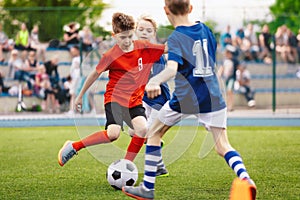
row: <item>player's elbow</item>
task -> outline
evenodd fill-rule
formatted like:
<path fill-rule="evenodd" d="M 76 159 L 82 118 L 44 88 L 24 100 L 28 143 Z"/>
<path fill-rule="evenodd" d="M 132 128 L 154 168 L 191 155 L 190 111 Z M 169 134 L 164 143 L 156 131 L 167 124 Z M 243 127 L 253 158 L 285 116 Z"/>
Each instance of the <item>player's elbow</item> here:
<path fill-rule="evenodd" d="M 169 60 L 167 64 L 166 71 L 167 69 L 166 75 L 167 73 L 170 78 L 176 77 L 175 76 L 177 72 L 178 67 L 178 63 L 176 61 L 170 60 Z"/>
<path fill-rule="evenodd" d="M 169 71 L 170 73 L 169 72 L 170 77 L 170 78 L 174 78 L 176 76 L 177 70 L 173 69 L 169 69 L 171 70 Z"/>

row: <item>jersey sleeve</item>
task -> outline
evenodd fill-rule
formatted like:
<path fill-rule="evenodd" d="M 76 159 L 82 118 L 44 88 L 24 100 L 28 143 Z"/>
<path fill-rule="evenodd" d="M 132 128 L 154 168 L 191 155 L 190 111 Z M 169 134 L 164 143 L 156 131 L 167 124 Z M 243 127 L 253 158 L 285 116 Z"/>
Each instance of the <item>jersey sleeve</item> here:
<path fill-rule="evenodd" d="M 149 52 L 150 56 L 153 60 L 151 61 L 155 62 L 158 61 L 163 54 L 164 53 L 165 45 L 163 44 L 155 44 L 148 42 L 147 41 L 146 45 L 149 46 Z"/>
<path fill-rule="evenodd" d="M 109 65 L 110 65 L 111 61 L 110 56 L 109 56 L 105 54 L 104 54 L 102 58 L 100 60 L 96 67 L 97 74 L 98 73 L 100 73 L 107 70 Z"/>
<path fill-rule="evenodd" d="M 175 39 L 174 34 L 170 36 L 168 40 L 168 60 L 172 60 L 180 64 L 181 65 L 183 64 L 182 53 L 180 46 L 179 41 Z"/>

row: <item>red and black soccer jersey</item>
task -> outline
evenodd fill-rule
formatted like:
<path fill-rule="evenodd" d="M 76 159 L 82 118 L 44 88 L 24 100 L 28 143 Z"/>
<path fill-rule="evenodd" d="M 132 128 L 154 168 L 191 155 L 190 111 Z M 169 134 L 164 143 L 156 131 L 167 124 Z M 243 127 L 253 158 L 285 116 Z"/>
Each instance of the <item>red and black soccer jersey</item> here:
<path fill-rule="evenodd" d="M 134 43 L 134 47 L 133 51 L 129 52 L 124 52 L 120 49 L 118 45 L 114 46 L 104 54 L 96 67 L 97 72 L 100 73 L 107 70 L 109 71 L 109 80 L 106 86 L 106 91 L 104 95 L 104 104 L 111 102 L 116 102 L 125 107 L 131 108 L 138 105 L 142 105 L 142 99 L 144 94 L 145 86 L 148 81 L 149 76 L 153 63 L 158 60 L 162 55 L 164 51 L 165 46 L 160 44 L 153 44 L 147 41 L 136 40 Z"/>

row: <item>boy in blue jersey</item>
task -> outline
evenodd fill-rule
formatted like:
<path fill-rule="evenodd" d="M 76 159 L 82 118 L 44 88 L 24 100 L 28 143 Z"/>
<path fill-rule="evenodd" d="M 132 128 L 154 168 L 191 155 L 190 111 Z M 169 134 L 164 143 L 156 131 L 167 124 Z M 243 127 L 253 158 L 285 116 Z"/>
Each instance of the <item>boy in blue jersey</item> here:
<path fill-rule="evenodd" d="M 175 89 L 171 100 L 162 107 L 159 113 L 158 119 L 153 123 L 148 132 L 148 138 L 145 155 L 145 170 L 143 182 L 139 187 L 123 187 L 123 192 L 129 196 L 138 199 L 154 199 L 154 194 L 155 174 L 161 154 L 160 142 L 161 138 L 167 130 L 178 122 L 184 117 L 195 115 L 201 123 L 202 123 L 212 132 L 215 143 L 215 148 L 218 154 L 223 157 L 239 178 L 249 183 L 251 191 L 252 199 L 255 199 L 256 193 L 256 187 L 248 174 L 241 158 L 237 151 L 232 148 L 228 140 L 226 131 L 227 113 L 226 106 L 220 90 L 218 80 L 214 69 L 215 63 L 216 41 L 212 33 L 208 27 L 201 23 L 191 23 L 188 18 L 188 14 L 193 10 L 189 0 L 165 0 L 165 12 L 169 20 L 175 29 L 168 39 L 168 60 L 166 68 L 159 74 L 150 79 L 146 87 L 147 95 L 151 98 L 155 97 L 161 93 L 160 84 L 175 76 Z"/>

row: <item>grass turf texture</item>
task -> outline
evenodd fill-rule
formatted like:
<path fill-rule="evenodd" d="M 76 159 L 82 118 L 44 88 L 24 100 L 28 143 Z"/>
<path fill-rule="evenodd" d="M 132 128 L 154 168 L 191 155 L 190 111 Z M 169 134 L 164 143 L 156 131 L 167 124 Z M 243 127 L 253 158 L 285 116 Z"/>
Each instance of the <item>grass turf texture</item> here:
<path fill-rule="evenodd" d="M 78 156 L 62 168 L 57 164 L 57 154 L 63 143 L 68 139 L 79 140 L 75 127 L 45 127 L 41 128 L 0 128 L 0 167 L 1 171 L 0 182 L 0 199 L 131 199 L 109 186 L 105 178 L 106 166 L 100 163 L 85 150 L 81 151 Z M 268 200 L 284 199 L 293 200 L 300 199 L 300 152 L 300 127 L 230 127 L 228 132 L 231 143 L 242 155 L 249 173 L 256 182 L 258 189 L 257 199 Z M 230 187 L 235 175 L 222 158 L 213 151 L 204 159 L 198 159 L 199 148 L 204 137 L 204 130 L 200 129 L 193 143 L 180 159 L 168 166 L 170 177 L 158 179 L 156 185 L 156 199 L 228 199 Z M 125 147 L 130 138 L 123 133 L 118 143 Z M 173 127 L 165 140 L 167 145 L 171 131 L 175 131 L 177 127 Z M 189 130 L 195 127 L 184 127 Z M 141 173 L 139 179 L 143 178 Z"/>

